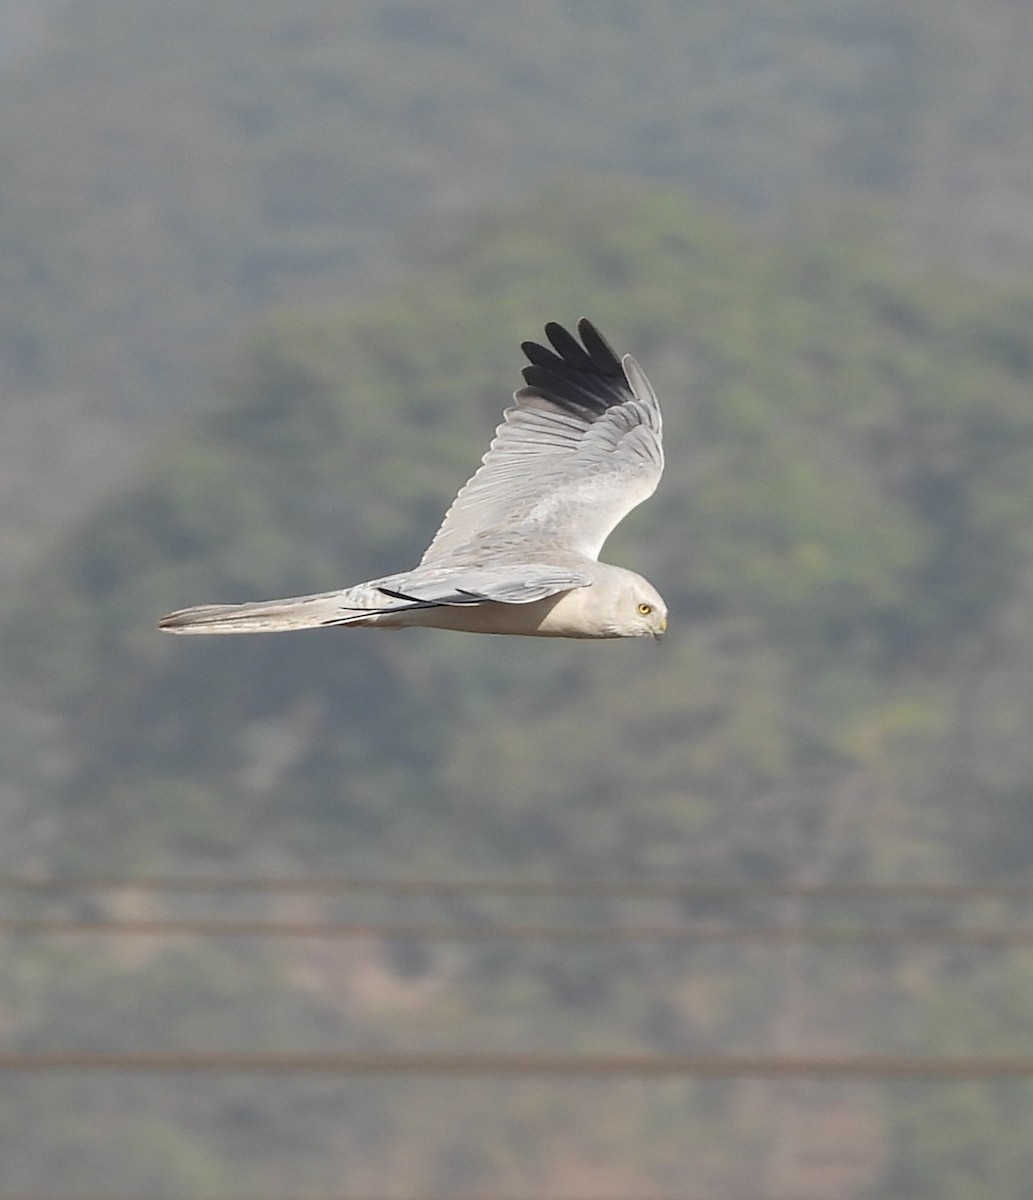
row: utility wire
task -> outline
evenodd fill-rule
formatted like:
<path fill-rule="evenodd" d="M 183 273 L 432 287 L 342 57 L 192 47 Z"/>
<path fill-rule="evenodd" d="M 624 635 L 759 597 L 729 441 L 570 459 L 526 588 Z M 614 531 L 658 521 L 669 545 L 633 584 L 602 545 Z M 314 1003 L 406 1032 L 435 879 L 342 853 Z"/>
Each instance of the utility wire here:
<path fill-rule="evenodd" d="M 120 1195 L 116 1196 L 109 1195 L 77 1196 L 30 1195 L 0 1196 L 0 1200 L 158 1200 L 153 1196 Z M 384 1196 L 300 1196 L 295 1194 L 288 1196 L 247 1196 L 246 1200 L 390 1200 Z M 511 1194 L 500 1196 L 485 1195 L 469 1196 L 468 1200 L 540 1200 L 540 1195 L 528 1193 Z M 774 1200 L 769 1196 L 755 1194 L 745 1195 L 722 1192 L 720 1200 Z M 827 1196 L 779 1196 L 778 1200 L 829 1200 Z M 662 1195 L 655 1200 L 706 1200 L 701 1196 L 680 1196 Z M 654 1200 L 649 1196 L 619 1196 L 613 1199 L 607 1196 L 607 1200 Z M 447 1200 L 442 1196 L 418 1196 L 417 1200 Z M 186 1196 L 162 1196 L 161 1200 L 187 1200 Z M 191 1196 L 190 1200 L 204 1200 L 196 1196 Z M 234 1200 L 221 1195 L 219 1200 Z M 577 1196 L 576 1200 L 584 1200 L 584 1196 Z M 455 1200 L 450 1195 L 448 1200 Z"/>
<path fill-rule="evenodd" d="M 590 880 L 563 881 L 502 879 L 466 880 L 363 878 L 327 878 L 321 879 L 204 877 L 25 877 L 0 877 L 0 892 L 61 892 L 125 891 L 203 894 L 242 893 L 285 895 L 332 895 L 367 892 L 401 895 L 500 895 L 641 898 L 734 898 L 755 896 L 860 899 L 936 899 L 959 900 L 998 899 L 1033 900 L 1033 883 L 995 884 L 965 884 L 931 883 L 898 884 L 718 883 L 653 882 Z"/>
<path fill-rule="evenodd" d="M 84 920 L 67 918 L 0 918 L 0 935 L 35 936 L 91 935 L 168 937 L 173 936 L 347 939 L 374 938 L 408 940 L 471 941 L 511 940 L 542 941 L 793 942 L 797 941 L 864 943 L 1014 945 L 1033 945 L 1033 928 L 870 928 L 823 926 L 767 927 L 613 925 L 609 926 L 452 924 L 444 923 L 347 923 L 201 919 Z"/>
<path fill-rule="evenodd" d="M 398 1052 L 360 1051 L 277 1052 L 187 1051 L 0 1051 L 0 1072 L 30 1071 L 201 1072 L 281 1074 L 286 1073 L 313 1074 L 534 1078 L 574 1080 L 588 1078 L 803 1078 L 893 1080 L 975 1080 L 1033 1078 L 1033 1056 L 992 1057 L 984 1056 L 949 1057 L 882 1055 L 813 1056 L 729 1055 L 695 1056 L 590 1053 L 582 1054 L 477 1052 Z"/>

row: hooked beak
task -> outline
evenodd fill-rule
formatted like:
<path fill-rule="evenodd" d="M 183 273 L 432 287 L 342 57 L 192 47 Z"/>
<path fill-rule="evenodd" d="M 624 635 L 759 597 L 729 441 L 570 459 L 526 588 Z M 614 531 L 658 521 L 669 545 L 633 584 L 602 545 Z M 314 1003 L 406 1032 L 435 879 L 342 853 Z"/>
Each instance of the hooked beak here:
<path fill-rule="evenodd" d="M 664 617 L 654 632 L 653 636 L 655 640 L 661 640 L 667 632 L 668 624 L 667 618 Z"/>

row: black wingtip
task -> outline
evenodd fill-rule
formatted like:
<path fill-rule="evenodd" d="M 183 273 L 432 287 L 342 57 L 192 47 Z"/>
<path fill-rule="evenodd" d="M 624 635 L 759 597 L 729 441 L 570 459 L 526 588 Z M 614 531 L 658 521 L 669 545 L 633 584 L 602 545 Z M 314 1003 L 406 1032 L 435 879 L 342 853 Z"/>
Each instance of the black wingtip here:
<path fill-rule="evenodd" d="M 567 329 L 555 322 L 546 323 L 544 331 L 551 347 L 528 341 L 521 346 L 530 363 L 523 370 L 526 387 L 517 394 L 518 399 L 537 396 L 579 416 L 599 416 L 609 408 L 633 398 L 620 361 L 610 344 L 588 318 L 581 318 L 577 325 L 581 343 Z"/>
<path fill-rule="evenodd" d="M 577 328 L 587 352 L 593 361 L 615 373 L 622 372 L 621 360 L 609 342 L 589 319 L 583 317 L 578 320 Z"/>

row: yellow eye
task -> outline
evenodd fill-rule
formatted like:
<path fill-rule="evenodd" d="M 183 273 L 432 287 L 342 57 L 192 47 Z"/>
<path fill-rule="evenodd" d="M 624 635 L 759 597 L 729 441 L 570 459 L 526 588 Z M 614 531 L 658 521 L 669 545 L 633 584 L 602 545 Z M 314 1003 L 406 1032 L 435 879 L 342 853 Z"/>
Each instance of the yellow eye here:
<path fill-rule="evenodd" d="M 645 602 L 638 604 L 637 609 L 638 613 L 643 616 L 647 616 L 652 613 L 653 610 L 651 605 Z"/>

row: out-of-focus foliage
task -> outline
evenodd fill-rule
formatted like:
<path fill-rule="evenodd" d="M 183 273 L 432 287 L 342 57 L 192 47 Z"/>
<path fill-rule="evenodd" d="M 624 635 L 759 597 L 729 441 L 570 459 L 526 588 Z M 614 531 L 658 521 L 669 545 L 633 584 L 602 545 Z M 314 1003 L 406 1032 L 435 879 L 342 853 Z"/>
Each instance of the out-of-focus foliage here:
<path fill-rule="evenodd" d="M 1029 134 L 1033 120 L 1026 77 L 1033 35 L 1026 0 L 869 0 L 844 5 L 838 0 L 640 0 L 636 4 L 559 0 L 517 0 L 489 7 L 475 0 L 293 0 L 18 0 L 8 0 L 0 33 L 0 230 L 0 558 L 0 580 L 35 556 L 40 530 L 48 534 L 133 467 L 165 414 L 197 403 L 214 347 L 253 313 L 302 295 L 349 297 L 397 267 L 387 242 L 401 228 L 446 222 L 564 169 L 617 172 L 678 185 L 735 208 L 773 217 L 856 191 L 891 201 L 903 244 L 935 261 L 973 261 L 1006 271 L 1033 260 Z"/>
<path fill-rule="evenodd" d="M 87 516 L 5 606 L 4 722 L 10 797 L 29 796 L 2 851 L 7 863 L 89 875 L 213 870 L 448 876 L 896 879 L 947 872 L 1029 871 L 1027 679 L 1031 626 L 1033 292 L 907 271 L 876 216 L 862 211 L 784 241 L 763 238 L 668 191 L 589 174 L 567 178 L 413 250 L 409 275 L 378 298 L 339 312 L 288 310 L 259 324 L 226 360 L 209 408 L 160 448 L 132 487 Z M 190 1047 L 212 1032 L 234 1044 L 382 1044 L 641 1049 L 764 1046 L 792 1014 L 812 1036 L 865 1050 L 888 1031 L 906 1041 L 892 989 L 871 983 L 877 951 L 825 951 L 732 970 L 722 948 L 550 946 L 296 950 L 277 963 L 246 953 L 105 961 L 118 981 L 63 971 L 30 954 L 10 1001 L 12 1037 L 22 1044 L 154 1040 Z M 670 467 L 659 494 L 612 537 L 606 556 L 647 573 L 670 600 L 673 628 L 664 644 L 547 644 L 412 631 L 393 634 L 329 631 L 253 639 L 168 639 L 153 628 L 160 612 L 187 602 L 257 598 L 335 586 L 413 563 L 484 447 L 520 366 L 519 341 L 584 312 L 645 365 L 664 402 Z M 267 1092 L 241 1083 L 216 1087 L 202 1120 L 174 1086 L 162 1093 L 168 1177 L 180 1191 L 283 1187 L 274 1164 L 305 1160 L 291 1184 L 331 1188 L 343 1161 L 371 1191 L 404 1143 L 412 1173 L 439 1190 L 531 1186 L 522 1162 L 550 1163 L 547 1129 L 562 1128 L 566 1155 L 590 1157 L 602 1110 L 588 1101 L 547 1122 L 540 1092 L 500 1085 L 496 1107 L 459 1087 L 451 1104 L 387 1103 L 388 1086 L 305 1085 Z M 732 1152 L 714 1130 L 737 1114 L 738 1092 L 713 1086 L 641 1102 L 642 1129 L 623 1122 L 600 1159 L 657 1185 L 694 1166 L 717 1187 L 744 1186 L 770 1161 L 775 1130 L 758 1128 Z M 915 1150 L 864 1101 L 842 1101 L 900 1180 L 916 1178 Z M 151 1186 L 135 1169 L 159 1134 L 142 1116 L 129 1123 L 121 1160 L 127 1189 Z M 71 1112 L 69 1093 L 27 1091 L 20 1111 Z M 456 900 L 451 915 L 483 920 L 513 915 L 496 902 Z M 82 1116 L 51 1134 L 71 1147 L 93 1126 Z M 855 990 L 868 988 L 867 1020 L 850 1015 Z M 942 984 L 935 961 L 920 982 L 927 995 Z M 299 1133 L 287 1114 L 323 1113 Z M 61 1007 L 69 977 L 81 1002 Z M 278 1010 L 298 1002 L 289 1027 Z"/>
<path fill-rule="evenodd" d="M 915 23 L 884 0 L 869 0 L 866 13 L 847 17 L 824 0 L 780 0 L 762 14 L 745 2 L 683 5 L 664 0 L 633 6 L 532 0 L 489 10 L 470 0 L 421 5 L 393 0 L 301 0 L 287 8 L 273 0 L 230 0 L 221 4 L 72 0 L 52 19 L 36 55 L 0 80 L 5 102 L 2 245 L 8 250 L 0 340 L 6 368 L 31 387 L 66 380 L 68 368 L 114 385 L 123 404 L 132 388 L 145 384 L 153 404 L 190 380 L 183 352 L 253 307 L 306 286 L 349 290 L 372 270 L 386 230 L 449 214 L 564 167 L 616 170 L 679 181 L 764 209 L 794 200 L 809 186 L 897 184 L 914 83 L 903 69 Z M 119 377 L 105 362 L 108 346 L 132 340 Z M 79 328 L 61 325 L 74 310 Z"/>
<path fill-rule="evenodd" d="M 8 0 L 0 12 L 0 621 L 0 868 L 96 874 L 176 871 L 713 878 L 1028 877 L 1033 857 L 1031 406 L 1033 291 L 931 272 L 921 263 L 977 265 L 1014 278 L 1030 261 L 1033 10 L 1026 0 L 517 1 L 489 6 L 472 0 Z M 10 1077 L 0 1098 L 0 1192 L 7 1194 L 661 1194 L 750 1193 L 978 1198 L 1029 1195 L 1029 1088 L 917 1087 L 883 1105 L 849 1085 L 627 1084 L 63 1077 Z M 1028 971 L 1007 952 L 628 944 L 285 943 L 268 955 L 247 942 L 110 940 L 81 948 L 5 943 L 0 1009 L 6 1044 L 27 1048 L 381 1046 L 692 1050 L 831 1048 L 1026 1053 Z M 674 629 L 664 646 L 530 644 L 415 633 L 194 642 L 158 637 L 153 618 L 175 604 L 333 586 L 412 562 L 484 446 L 519 365 L 518 341 L 584 311 L 642 360 L 665 398 L 672 466 L 660 494 L 613 537 L 609 556 L 649 573 L 673 603 Z M 191 915 L 190 900 L 96 899 L 6 899 L 16 911 L 88 917 Z M 407 908 L 282 901 L 223 915 L 410 917 Z M 805 904 L 770 909 L 658 905 L 648 916 L 806 921 Z M 414 915 L 465 921 L 516 919 L 513 900 L 445 900 Z M 766 221 L 765 235 L 633 180 L 661 181 Z M 213 349 L 257 310 L 268 314 L 222 363 L 214 398 L 205 394 Z M 477 209 L 557 172 L 583 173 L 507 208 Z M 339 303 L 377 280 L 380 298 L 337 312 L 300 310 L 296 298 Z M 140 464 L 163 417 L 204 409 Z M 603 902 L 574 905 L 577 918 L 622 920 L 625 911 Z M 45 554 L 38 531 L 68 530 Z M 384 252 L 403 225 L 409 248 Z"/>
<path fill-rule="evenodd" d="M 904 1088 L 888 1106 L 887 1117 L 897 1131 L 893 1155 L 886 1169 L 886 1186 L 893 1194 L 910 1196 L 918 1200 L 968 1200 L 982 1193 L 1021 1200 L 1023 1181 L 1033 1170 L 1033 1150 L 1026 1135 L 1033 1104 L 1033 1088 L 1027 1080 Z M 937 991 L 928 1001 L 916 1039 L 925 1051 L 939 1055 L 965 1053 L 1003 1059 L 1028 1055 L 1032 1007 L 1030 1002 L 1032 979 L 1027 957 L 1001 970 L 977 972 Z"/>

